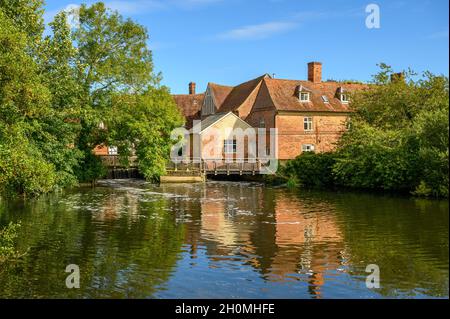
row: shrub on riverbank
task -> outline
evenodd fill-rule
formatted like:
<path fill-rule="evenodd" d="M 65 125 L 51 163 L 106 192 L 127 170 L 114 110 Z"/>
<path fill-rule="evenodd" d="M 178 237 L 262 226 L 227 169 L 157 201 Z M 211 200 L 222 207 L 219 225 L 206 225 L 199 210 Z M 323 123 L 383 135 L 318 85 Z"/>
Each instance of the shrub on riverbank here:
<path fill-rule="evenodd" d="M 356 111 L 351 119 L 350 128 L 342 137 L 335 152 L 331 154 L 304 154 L 289 162 L 282 172 L 301 185 L 309 187 L 326 187 L 331 185 L 359 189 L 366 189 L 402 192 L 409 192 L 417 196 L 448 197 L 449 171 L 449 87 L 448 77 L 436 76 L 426 72 L 421 79 L 414 81 L 412 72 L 404 73 L 404 80 L 390 81 L 391 68 L 383 64 L 381 72 L 375 76 L 375 85 L 369 90 L 355 95 L 352 106 Z"/>
<path fill-rule="evenodd" d="M 294 186 L 296 184 L 303 186 L 315 188 L 322 188 L 333 187 L 334 185 L 333 167 L 336 163 L 335 154 L 331 153 L 323 153 L 319 154 L 309 153 L 304 153 L 292 161 L 289 161 L 282 169 L 282 174 L 288 178 L 288 185 Z"/>

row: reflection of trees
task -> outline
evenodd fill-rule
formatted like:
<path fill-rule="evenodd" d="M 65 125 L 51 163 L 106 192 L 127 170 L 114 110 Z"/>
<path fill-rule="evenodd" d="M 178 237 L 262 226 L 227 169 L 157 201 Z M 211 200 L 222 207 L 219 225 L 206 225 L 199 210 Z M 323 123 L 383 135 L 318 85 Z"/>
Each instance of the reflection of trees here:
<path fill-rule="evenodd" d="M 19 245 L 32 248 L 21 264 L 11 265 L 9 270 L 0 275 L 0 297 L 64 297 L 77 298 L 84 297 L 101 298 L 105 297 L 132 298 L 151 297 L 153 292 L 167 280 L 175 264 L 183 239 L 183 226 L 175 223 L 175 215 L 166 213 L 167 200 L 163 198 L 143 203 L 127 191 L 98 189 L 94 192 L 87 191 L 61 197 L 54 195 L 27 202 L 25 207 L 19 209 L 23 225 Z M 68 290 L 65 286 L 65 279 L 68 274 L 64 272 L 66 266 L 71 263 L 80 265 L 81 275 L 81 289 Z M 13 211 L 14 207 L 8 207 L 8 211 Z M 79 207 L 76 211 L 71 207 Z"/>
<path fill-rule="evenodd" d="M 375 263 L 380 267 L 381 289 L 376 291 L 386 296 L 393 296 L 418 293 L 433 296 L 448 297 L 449 290 L 448 277 L 449 250 L 448 243 L 448 202 L 442 201 L 412 200 L 405 198 L 373 196 L 362 194 L 342 194 L 332 199 L 336 207 L 337 215 L 341 222 L 346 244 L 349 250 L 353 275 L 366 276 L 365 268 L 368 264 Z"/>

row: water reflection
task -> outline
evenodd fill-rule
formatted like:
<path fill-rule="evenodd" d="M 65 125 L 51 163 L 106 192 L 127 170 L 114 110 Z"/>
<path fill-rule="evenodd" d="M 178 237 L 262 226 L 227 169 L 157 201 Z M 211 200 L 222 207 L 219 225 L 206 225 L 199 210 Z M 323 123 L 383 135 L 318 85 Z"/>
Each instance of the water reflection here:
<path fill-rule="evenodd" d="M 23 261 L 17 264 L 0 265 L 0 297 L 138 298 L 193 297 L 301 298 L 384 297 L 448 297 L 448 202 L 418 201 L 408 199 L 354 194 L 292 192 L 284 189 L 268 188 L 255 183 L 211 182 L 205 184 L 164 185 L 156 186 L 140 181 L 116 181 L 103 181 L 99 188 L 75 190 L 27 201 L 0 201 L 0 226 L 12 220 L 21 220 L 23 225 L 19 244 L 21 249 L 31 247 Z M 75 291 L 65 288 L 65 266 L 70 263 L 79 264 L 82 274 L 82 288 Z M 370 263 L 379 264 L 382 275 L 382 288 L 376 291 L 365 288 L 365 266 Z"/>

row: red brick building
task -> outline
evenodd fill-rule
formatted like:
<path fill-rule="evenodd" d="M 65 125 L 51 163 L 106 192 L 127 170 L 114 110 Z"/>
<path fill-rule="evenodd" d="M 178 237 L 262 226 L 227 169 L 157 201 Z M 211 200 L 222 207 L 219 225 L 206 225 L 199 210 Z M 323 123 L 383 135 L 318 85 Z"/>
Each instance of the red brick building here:
<path fill-rule="evenodd" d="M 324 152 L 332 150 L 346 128 L 346 122 L 351 111 L 349 104 L 349 98 L 351 93 L 357 90 L 367 89 L 367 85 L 330 81 L 322 81 L 322 64 L 318 62 L 310 62 L 308 66 L 307 80 L 296 80 L 276 79 L 266 74 L 257 78 L 233 87 L 209 83 L 205 93 L 195 94 L 195 83 L 189 83 L 189 94 L 183 95 L 174 95 L 175 101 L 186 118 L 186 127 L 191 128 L 194 120 L 203 120 L 210 116 L 232 112 L 253 127 L 258 128 L 276 128 L 278 132 L 278 160 L 285 160 L 292 159 L 306 151 Z"/>

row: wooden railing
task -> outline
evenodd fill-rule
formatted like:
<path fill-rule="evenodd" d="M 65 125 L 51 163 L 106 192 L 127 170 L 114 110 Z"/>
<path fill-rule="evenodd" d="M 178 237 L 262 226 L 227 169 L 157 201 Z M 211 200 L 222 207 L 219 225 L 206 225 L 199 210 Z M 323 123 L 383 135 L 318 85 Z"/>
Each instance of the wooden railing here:
<path fill-rule="evenodd" d="M 245 159 L 235 158 L 233 159 L 196 159 L 173 161 L 166 162 L 166 170 L 168 175 L 182 175 L 195 176 L 205 174 L 212 174 L 217 175 L 221 174 L 232 175 L 238 175 L 251 174 L 253 175 L 260 174 L 271 165 L 265 160 L 243 158 Z M 118 155 L 101 155 L 100 157 L 104 165 L 109 168 L 137 168 L 137 157 L 135 156 L 128 158 L 128 165 L 123 164 Z"/>
<path fill-rule="evenodd" d="M 137 167 L 137 158 L 136 156 L 132 156 L 128 158 L 128 165 L 124 165 L 121 161 L 119 156 L 117 155 L 101 155 L 99 156 L 104 166 L 108 167 L 109 168 L 125 168 L 127 167 L 132 168 Z"/>
<path fill-rule="evenodd" d="M 221 174 L 232 175 L 238 175 L 250 174 L 254 175 L 259 174 L 271 164 L 267 160 L 263 161 L 256 159 L 195 159 L 193 160 L 188 160 L 172 161 L 166 164 L 166 172 L 171 175 L 180 175 L 185 174 L 189 175 L 202 174 L 212 174 L 217 175 Z"/>

